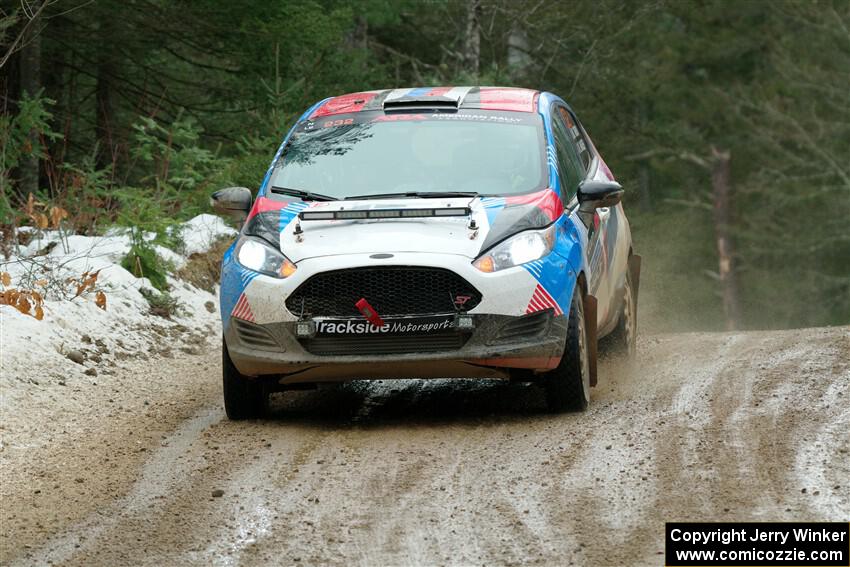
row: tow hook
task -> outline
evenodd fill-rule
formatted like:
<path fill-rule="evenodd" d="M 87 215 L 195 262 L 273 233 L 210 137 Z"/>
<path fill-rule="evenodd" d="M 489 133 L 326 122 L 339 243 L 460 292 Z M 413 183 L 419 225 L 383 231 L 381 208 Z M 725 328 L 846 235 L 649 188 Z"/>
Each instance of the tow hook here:
<path fill-rule="evenodd" d="M 469 239 L 473 239 L 477 238 L 478 232 L 479 232 L 477 224 L 475 220 L 474 219 L 470 219 L 469 223 L 467 228 L 471 231 L 472 231 L 469 235 Z"/>

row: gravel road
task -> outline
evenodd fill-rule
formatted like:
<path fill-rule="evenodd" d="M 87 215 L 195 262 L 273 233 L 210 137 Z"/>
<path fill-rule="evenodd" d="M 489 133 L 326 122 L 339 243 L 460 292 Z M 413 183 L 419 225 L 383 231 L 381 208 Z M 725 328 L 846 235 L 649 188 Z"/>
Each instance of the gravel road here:
<path fill-rule="evenodd" d="M 435 565 L 439 564 L 662 565 L 664 521 L 849 520 L 850 505 L 850 327 L 770 332 L 658 335 L 641 339 L 636 363 L 628 368 L 620 360 L 603 361 L 590 409 L 583 414 L 548 415 L 535 388 L 496 382 L 416 381 L 361 383 L 276 397 L 269 420 L 243 423 L 227 422 L 221 409 L 219 352 L 131 363 L 108 382 L 85 381 L 56 388 L 55 403 L 21 403 L 1 417 L 0 565 L 244 565 L 289 564 Z"/>

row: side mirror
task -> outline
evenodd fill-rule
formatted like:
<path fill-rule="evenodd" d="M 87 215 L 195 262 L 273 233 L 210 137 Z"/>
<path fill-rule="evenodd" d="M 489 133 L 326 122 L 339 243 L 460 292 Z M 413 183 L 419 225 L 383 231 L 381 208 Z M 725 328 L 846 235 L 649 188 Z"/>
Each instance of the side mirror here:
<path fill-rule="evenodd" d="M 210 202 L 215 212 L 229 216 L 239 222 L 244 221 L 250 210 L 252 202 L 252 194 L 249 189 L 242 187 L 232 187 L 218 190 L 212 194 Z"/>
<path fill-rule="evenodd" d="M 609 207 L 616 205 L 621 201 L 624 192 L 621 185 L 612 181 L 584 181 L 579 186 L 577 195 L 581 212 L 592 213 L 595 209 Z"/>

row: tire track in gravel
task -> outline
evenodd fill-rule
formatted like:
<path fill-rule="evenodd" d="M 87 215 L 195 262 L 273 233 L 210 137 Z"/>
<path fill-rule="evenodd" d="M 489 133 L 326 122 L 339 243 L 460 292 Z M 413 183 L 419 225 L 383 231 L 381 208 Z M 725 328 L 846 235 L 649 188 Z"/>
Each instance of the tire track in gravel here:
<path fill-rule="evenodd" d="M 72 383 L 59 391 L 69 398 L 71 407 L 85 406 L 86 411 L 73 411 L 58 403 L 46 408 L 35 398 L 31 406 L 24 396 L 14 416 L 3 415 L 4 437 L 8 442 L 0 456 L 0 469 L 3 481 L 0 485 L 0 564 L 10 564 L 17 555 L 19 563 L 30 564 L 41 544 L 52 538 L 57 544 L 64 535 L 75 546 L 71 532 L 81 525 L 95 527 L 109 520 L 115 503 L 131 497 L 136 478 L 142 474 L 149 455 L 158 452 L 170 432 L 191 422 L 192 416 L 210 411 L 218 394 L 217 389 L 202 378 L 221 370 L 216 357 L 207 355 L 161 360 L 159 364 L 146 361 L 131 361 L 124 370 L 127 375 L 99 376 L 98 382 Z M 188 378 L 175 382 L 173 373 L 182 374 Z M 27 422 L 26 427 L 16 427 L 23 419 Z"/>
<path fill-rule="evenodd" d="M 288 394 L 276 400 L 269 420 L 236 423 L 222 420 L 217 398 L 175 429 L 126 482 L 129 488 L 98 512 L 55 532 L 36 550 L 19 556 L 20 562 L 43 564 L 50 558 L 70 564 L 213 565 L 317 564 L 336 565 L 410 564 L 659 565 L 665 520 L 721 521 L 810 519 L 837 520 L 850 508 L 849 450 L 850 328 L 753 333 L 669 335 L 643 338 L 635 365 L 606 359 L 590 410 L 582 414 L 545 414 L 539 390 L 522 385 L 469 381 L 419 381 L 363 383 Z M 212 371 L 206 378 L 217 392 L 219 376 Z M 15 542 L 7 539 L 3 545 L 14 552 Z"/>

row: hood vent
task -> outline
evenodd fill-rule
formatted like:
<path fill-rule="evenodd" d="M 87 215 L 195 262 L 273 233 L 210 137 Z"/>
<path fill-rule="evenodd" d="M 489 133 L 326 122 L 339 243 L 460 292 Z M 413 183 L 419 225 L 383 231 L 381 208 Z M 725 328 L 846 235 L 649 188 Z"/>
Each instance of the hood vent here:
<path fill-rule="evenodd" d="M 384 111 L 402 111 L 419 110 L 423 111 L 432 110 L 443 110 L 455 111 L 459 108 L 460 98 L 453 98 L 442 96 L 406 96 L 398 98 L 384 101 L 383 106 Z"/>

